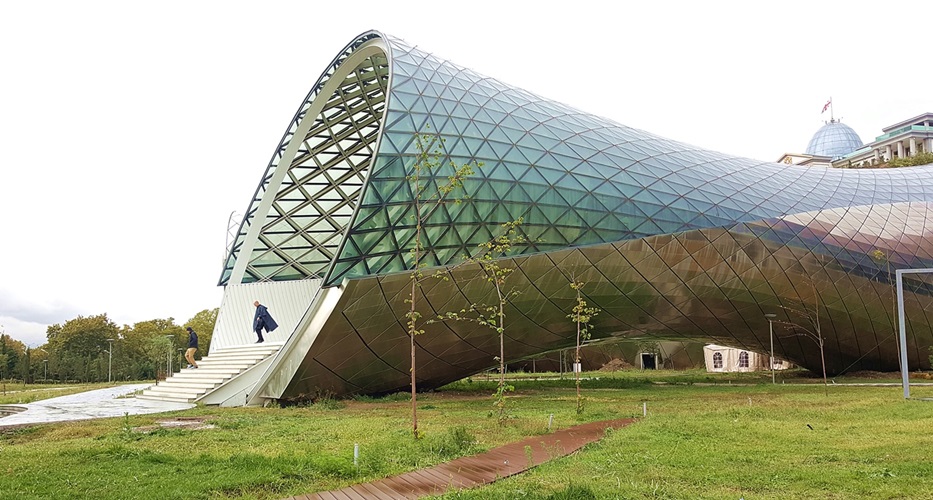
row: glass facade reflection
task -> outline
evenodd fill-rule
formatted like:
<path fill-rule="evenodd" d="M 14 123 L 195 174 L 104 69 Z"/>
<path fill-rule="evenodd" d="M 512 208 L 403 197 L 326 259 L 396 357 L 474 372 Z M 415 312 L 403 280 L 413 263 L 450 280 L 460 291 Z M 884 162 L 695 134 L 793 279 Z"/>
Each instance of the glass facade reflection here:
<path fill-rule="evenodd" d="M 323 390 L 335 393 L 384 392 L 406 388 L 409 370 L 403 311 L 413 235 L 412 194 L 407 180 L 417 152 L 413 134 L 428 132 L 442 136 L 450 162 L 485 164 L 464 186 L 466 202 L 436 209 L 426 226 L 426 260 L 432 268 L 449 268 L 450 280 L 427 285 L 424 315 L 446 312 L 488 298 L 469 266 L 451 267 L 494 235 L 502 223 L 523 217 L 522 230 L 530 242 L 505 260 L 520 270 L 512 278 L 523 293 L 510 303 L 508 357 L 516 359 L 573 345 L 572 325 L 565 320 L 572 301 L 568 283 L 571 272 L 587 282 L 587 301 L 605 311 L 597 317 L 595 337 L 606 340 L 639 338 L 708 340 L 761 352 L 769 337 L 764 312 L 776 312 L 788 322 L 805 322 L 788 314 L 792 306 L 818 310 L 829 364 L 834 371 L 895 368 L 897 357 L 891 320 L 891 268 L 932 266 L 933 167 L 855 170 L 796 167 L 729 156 L 663 138 L 567 107 L 460 67 L 384 34 L 369 32 L 351 43 L 338 57 L 303 104 L 265 174 L 221 275 L 221 284 L 323 278 L 328 286 L 343 285 L 343 294 L 286 387 L 265 389 L 275 397 L 294 397 Z M 493 366 L 498 340 L 487 330 L 467 324 L 443 324 L 418 339 L 424 387 L 440 384 Z M 927 366 L 926 349 L 933 341 L 924 306 L 931 296 L 925 284 L 914 283 L 912 363 Z M 776 355 L 810 368 L 820 351 L 803 336 L 787 334 L 775 343 Z"/>

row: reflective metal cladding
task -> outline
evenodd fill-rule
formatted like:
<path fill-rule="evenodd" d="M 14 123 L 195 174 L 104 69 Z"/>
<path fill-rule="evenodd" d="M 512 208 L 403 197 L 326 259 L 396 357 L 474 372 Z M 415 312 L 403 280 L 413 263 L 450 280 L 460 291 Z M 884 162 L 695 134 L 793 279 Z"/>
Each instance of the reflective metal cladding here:
<path fill-rule="evenodd" d="M 426 283 L 422 314 L 428 316 L 491 300 L 491 291 L 476 279 L 477 268 L 457 264 L 498 233 L 500 224 L 522 218 L 521 232 L 528 240 L 501 262 L 516 269 L 509 280 L 522 293 L 511 300 L 507 312 L 508 360 L 574 345 L 575 326 L 566 319 L 573 302 L 570 275 L 582 280 L 587 301 L 602 310 L 595 321 L 594 339 L 702 339 L 766 353 L 769 340 L 766 313 L 776 313 L 775 355 L 810 368 L 820 368 L 819 336 L 824 339 L 827 367 L 834 372 L 898 367 L 892 303 L 894 269 L 933 266 L 933 167 L 854 170 L 798 167 L 729 156 L 669 140 L 570 108 L 481 75 L 375 31 L 354 39 L 334 60 L 305 99 L 263 175 L 222 271 L 221 285 L 320 278 L 326 287 L 341 287 L 331 306 L 313 305 L 291 338 L 293 362 L 280 364 L 261 390 L 266 396 L 287 398 L 316 393 L 384 392 L 407 388 L 410 368 L 404 315 L 414 234 L 412 187 L 408 181 L 417 151 L 414 135 L 427 132 L 444 139 L 445 162 L 484 164 L 464 185 L 463 203 L 441 206 L 429 218 L 423 242 L 429 265 L 448 274 L 449 280 Z M 495 366 L 499 339 L 493 331 L 468 322 L 432 324 L 418 340 L 419 384 L 425 389 Z M 929 367 L 931 288 L 916 276 L 907 290 L 908 352 L 911 367 Z M 441 183 L 450 172 L 437 173 Z"/>

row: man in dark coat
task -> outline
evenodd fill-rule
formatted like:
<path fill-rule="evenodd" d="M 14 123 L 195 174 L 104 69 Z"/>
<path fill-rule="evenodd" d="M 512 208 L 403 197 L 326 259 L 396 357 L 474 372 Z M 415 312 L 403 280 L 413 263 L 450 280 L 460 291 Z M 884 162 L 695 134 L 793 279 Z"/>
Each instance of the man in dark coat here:
<path fill-rule="evenodd" d="M 191 327 L 187 327 L 186 330 L 189 334 L 188 347 L 185 354 L 185 357 L 188 362 L 187 368 L 198 368 L 194 355 L 198 349 L 198 337 L 195 331 Z"/>
<path fill-rule="evenodd" d="M 268 309 L 257 300 L 253 303 L 257 307 L 253 323 L 254 330 L 258 337 L 257 343 L 262 343 L 264 340 L 262 333 L 263 328 L 267 333 L 276 329 L 278 325 L 268 312 Z"/>

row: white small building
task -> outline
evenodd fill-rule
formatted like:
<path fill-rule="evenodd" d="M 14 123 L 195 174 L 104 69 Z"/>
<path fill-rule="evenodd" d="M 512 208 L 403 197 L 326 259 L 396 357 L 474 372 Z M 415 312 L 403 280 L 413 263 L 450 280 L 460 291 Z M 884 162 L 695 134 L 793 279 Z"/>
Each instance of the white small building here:
<path fill-rule="evenodd" d="M 769 371 L 769 356 L 743 349 L 739 349 L 730 347 L 711 344 L 704 346 L 704 358 L 707 372 L 742 372 Z M 774 370 L 781 370 L 789 368 L 790 364 L 775 357 L 774 364 Z"/>

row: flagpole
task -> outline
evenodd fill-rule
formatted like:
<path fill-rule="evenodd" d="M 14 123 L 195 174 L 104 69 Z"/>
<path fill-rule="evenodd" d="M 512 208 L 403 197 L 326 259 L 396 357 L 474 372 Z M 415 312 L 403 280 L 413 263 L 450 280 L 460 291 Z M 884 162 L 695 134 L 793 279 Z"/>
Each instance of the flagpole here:
<path fill-rule="evenodd" d="M 834 113 L 832 101 L 832 97 L 830 97 L 830 103 L 831 119 L 831 123 L 834 123 Z"/>

